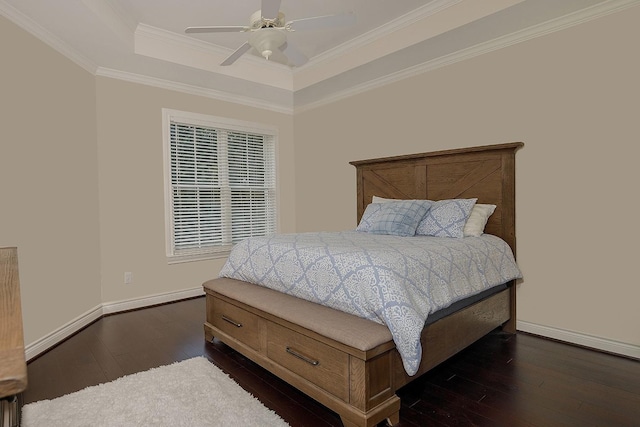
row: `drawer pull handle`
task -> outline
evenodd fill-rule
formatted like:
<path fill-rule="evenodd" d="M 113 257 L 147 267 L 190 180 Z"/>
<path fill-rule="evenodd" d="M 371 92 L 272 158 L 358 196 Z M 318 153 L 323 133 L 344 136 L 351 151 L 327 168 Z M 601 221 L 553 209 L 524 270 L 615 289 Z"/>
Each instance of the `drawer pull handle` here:
<path fill-rule="evenodd" d="M 310 364 L 314 366 L 318 366 L 320 362 L 316 360 L 311 359 L 297 352 L 289 347 L 286 347 L 286 352 Z"/>
<path fill-rule="evenodd" d="M 222 319 L 227 322 L 230 323 L 235 326 L 239 328 L 243 326 L 242 324 L 235 321 L 229 318 L 224 315 L 222 315 Z"/>

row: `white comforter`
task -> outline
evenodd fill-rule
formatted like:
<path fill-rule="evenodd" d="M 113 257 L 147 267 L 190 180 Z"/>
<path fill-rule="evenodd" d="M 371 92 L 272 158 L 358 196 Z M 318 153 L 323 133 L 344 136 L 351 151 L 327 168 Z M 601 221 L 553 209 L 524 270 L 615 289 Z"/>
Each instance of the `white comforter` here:
<path fill-rule="evenodd" d="M 309 233 L 276 235 L 271 237 L 249 238 L 235 245 L 220 275 L 257 284 L 384 324 L 389 328 L 408 375 L 417 373 L 422 354 L 420 335 L 428 315 L 459 300 L 521 276 L 510 247 L 498 237 L 489 235 L 461 239 L 423 236 L 403 237 L 349 231 L 333 233 Z"/>

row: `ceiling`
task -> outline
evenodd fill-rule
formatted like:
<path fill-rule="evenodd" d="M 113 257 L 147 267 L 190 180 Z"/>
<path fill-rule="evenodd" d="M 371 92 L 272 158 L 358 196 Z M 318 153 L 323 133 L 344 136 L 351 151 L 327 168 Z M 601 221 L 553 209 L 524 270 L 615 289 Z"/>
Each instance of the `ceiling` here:
<path fill-rule="evenodd" d="M 351 0 L 281 0 L 280 10 L 288 21 L 317 16 L 350 13 L 355 13 L 356 23 L 346 27 L 291 32 L 286 40 L 311 60 L 299 67 L 292 67 L 264 59 L 255 52 L 246 53 L 230 66 L 220 66 L 221 62 L 248 39 L 248 33 L 185 34 L 185 28 L 191 26 L 249 25 L 249 16 L 261 8 L 261 0 L 64 0 L 0 0 L 0 13 L 94 74 L 172 89 L 288 113 L 298 112 L 384 84 L 552 32 L 638 4 L 640 0 Z"/>

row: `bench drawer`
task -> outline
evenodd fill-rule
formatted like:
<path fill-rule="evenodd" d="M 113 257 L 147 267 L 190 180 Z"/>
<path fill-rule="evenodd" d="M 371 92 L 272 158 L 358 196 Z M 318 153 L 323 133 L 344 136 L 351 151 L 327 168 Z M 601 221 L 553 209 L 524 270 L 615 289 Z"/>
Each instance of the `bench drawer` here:
<path fill-rule="evenodd" d="M 345 401 L 348 401 L 349 389 L 349 355 L 328 345 L 324 344 L 292 330 L 271 322 L 267 326 L 267 354 L 268 358 L 306 379 Z"/>
<path fill-rule="evenodd" d="M 217 328 L 252 348 L 259 351 L 261 350 L 261 338 L 263 326 L 263 319 L 256 315 L 243 309 L 218 298 L 212 298 L 212 307 L 208 308 L 207 321 Z"/>

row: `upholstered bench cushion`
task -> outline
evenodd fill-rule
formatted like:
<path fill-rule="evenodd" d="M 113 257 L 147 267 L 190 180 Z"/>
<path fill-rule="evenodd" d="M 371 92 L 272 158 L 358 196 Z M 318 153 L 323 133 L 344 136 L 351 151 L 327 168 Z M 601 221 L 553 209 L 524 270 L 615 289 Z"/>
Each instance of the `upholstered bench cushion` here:
<path fill-rule="evenodd" d="M 260 286 L 228 278 L 219 278 L 208 281 L 203 284 L 204 288 L 253 307 L 264 312 L 268 313 L 346 345 L 363 351 L 367 351 L 392 340 L 391 334 L 386 326 L 327 307 L 323 306 Z"/>

